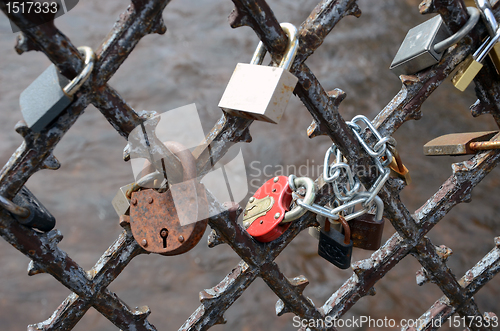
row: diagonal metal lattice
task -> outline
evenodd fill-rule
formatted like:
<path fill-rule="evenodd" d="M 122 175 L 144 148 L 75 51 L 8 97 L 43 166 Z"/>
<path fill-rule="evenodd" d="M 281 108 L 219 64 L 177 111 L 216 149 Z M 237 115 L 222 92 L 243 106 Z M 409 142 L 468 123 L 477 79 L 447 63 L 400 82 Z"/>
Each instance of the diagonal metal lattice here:
<path fill-rule="evenodd" d="M 443 246 L 435 247 L 425 235 L 455 206 L 470 199 L 471 191 L 500 161 L 500 155 L 496 150 L 476 154 L 470 160 L 453 164 L 453 173 L 424 205 L 412 215 L 398 197 L 405 184 L 399 179 L 390 179 L 380 194 L 385 206 L 385 214 L 397 232 L 368 259 L 353 263 L 354 274 L 319 308 L 301 293 L 309 282 L 303 276 L 287 279 L 274 260 L 301 231 L 315 224 L 315 217 L 309 213 L 291 225 L 287 232 L 276 241 L 266 244 L 255 242 L 236 221 L 241 210 L 237 204 L 208 221 L 213 230 L 208 245 L 228 244 L 241 258 L 241 262 L 215 287 L 200 292 L 201 305 L 187 320 L 180 330 L 204 330 L 218 323 L 224 323 L 224 313 L 243 293 L 258 276 L 277 294 L 276 311 L 278 315 L 291 312 L 305 319 L 339 318 L 367 294 L 374 294 L 374 285 L 407 255 L 413 255 L 422 266 L 419 276 L 420 284 L 430 281 L 438 285 L 443 294 L 420 318 L 427 322 L 420 330 L 435 330 L 436 321 L 442 322 L 455 313 L 467 318 L 483 316 L 472 298 L 474 294 L 500 271 L 500 238 L 495 239 L 495 247 L 459 280 L 445 264 L 451 250 Z M 90 103 L 97 107 L 119 134 L 125 137 L 143 120 L 107 82 L 129 55 L 142 37 L 152 33 L 164 34 L 166 30 L 162 16 L 168 0 L 133 0 L 96 52 L 97 60 L 92 76 L 79 92 L 76 99 L 51 129 L 36 135 L 20 123 L 15 130 L 24 137 L 24 142 L 0 172 L 0 194 L 11 199 L 34 173 L 41 169 L 57 169 L 60 165 L 51 152 Z M 107 288 L 134 257 L 146 253 L 133 239 L 126 215 L 119 220 L 125 230 L 90 271 L 86 271 L 57 246 L 63 235 L 56 230 L 43 234 L 20 225 L 4 210 L 0 210 L 0 235 L 13 246 L 31 259 L 29 274 L 48 273 L 73 292 L 47 321 L 30 326 L 29 330 L 71 330 L 90 307 L 94 307 L 121 330 L 157 330 L 147 320 L 150 310 L 146 307 L 133 310 Z M 347 15 L 361 16 L 356 0 L 324 0 L 319 3 L 299 29 L 300 46 L 291 72 L 300 79 L 295 92 L 314 119 L 307 133 L 312 138 L 319 135 L 328 135 L 351 164 L 370 166 L 371 159 L 359 144 L 337 110 L 345 95 L 341 89 L 326 92 L 305 62 L 339 21 Z M 478 45 L 486 29 L 480 24 L 462 41 L 448 50 L 440 63 L 414 76 L 401 76 L 403 86 L 398 94 L 377 116 L 373 122 L 382 135 L 392 135 L 405 121 L 421 118 L 420 106 L 448 76 Z M 83 65 L 76 47 L 52 23 L 31 28 L 27 18 L 19 14 L 7 13 L 5 1 L 0 1 L 0 8 L 24 32 L 16 47 L 19 53 L 32 50 L 43 51 L 67 78 L 73 78 Z M 288 42 L 271 9 L 264 0 L 233 0 L 235 8 L 230 17 L 231 27 L 250 26 L 263 42 L 276 63 Z M 252 141 L 248 129 L 253 121 L 224 114 L 206 138 L 210 144 L 194 151 L 199 174 L 206 174 L 213 164 L 222 158 L 233 143 Z M 492 114 L 500 128 L 499 76 L 488 60 L 485 67 L 475 79 L 477 100 L 471 107 L 473 115 Z M 455 32 L 468 20 L 463 0 L 426 0 L 419 6 L 422 13 L 439 13 L 451 31 Z M 330 187 L 318 178 L 319 191 L 316 202 L 322 204 L 331 198 Z M 376 179 L 374 174 L 366 173 L 360 179 L 367 188 Z M 499 1 L 492 1 L 495 12 L 500 16 Z M 220 208 L 219 202 L 211 200 L 212 208 Z M 491 328 L 470 326 L 470 330 L 483 330 Z"/>

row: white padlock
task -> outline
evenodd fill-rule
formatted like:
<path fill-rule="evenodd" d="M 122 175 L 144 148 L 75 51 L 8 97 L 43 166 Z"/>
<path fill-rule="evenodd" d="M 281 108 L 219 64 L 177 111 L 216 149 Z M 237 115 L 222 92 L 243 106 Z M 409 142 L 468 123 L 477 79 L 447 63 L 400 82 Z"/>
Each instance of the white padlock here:
<path fill-rule="evenodd" d="M 277 124 L 281 119 L 298 80 L 289 70 L 295 58 L 298 47 L 297 30 L 295 26 L 289 23 L 282 23 L 281 26 L 283 30 L 287 35 L 289 39 L 288 45 L 279 67 L 261 66 L 266 52 L 262 42 L 260 42 L 250 64 L 238 63 L 222 97 L 218 106 L 228 113 L 236 116 L 273 123 Z"/>

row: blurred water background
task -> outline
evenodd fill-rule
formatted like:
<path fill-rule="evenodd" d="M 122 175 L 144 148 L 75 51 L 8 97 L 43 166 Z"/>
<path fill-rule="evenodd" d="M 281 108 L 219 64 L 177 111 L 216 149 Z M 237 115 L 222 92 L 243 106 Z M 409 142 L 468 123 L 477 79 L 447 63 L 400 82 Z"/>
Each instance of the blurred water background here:
<path fill-rule="evenodd" d="M 222 114 L 217 104 L 237 62 L 248 62 L 259 40 L 250 28 L 231 29 L 226 20 L 234 5 L 228 0 L 174 0 L 165 8 L 164 17 L 168 30 L 165 35 L 151 35 L 144 38 L 109 82 L 134 109 L 164 111 L 196 102 L 206 134 Z M 133 181 L 130 165 L 121 159 L 126 141 L 115 132 L 98 110 L 90 106 L 56 148 L 55 155 L 63 165 L 58 171 L 43 170 L 32 177 L 26 184 L 56 217 L 57 227 L 65 236 L 59 246 L 86 269 L 90 269 L 121 232 L 111 201 L 118 188 Z M 418 13 L 418 0 L 358 0 L 362 13 L 361 18 L 345 17 L 337 26 L 307 63 L 327 91 L 339 87 L 348 94 L 339 108 L 346 120 L 362 113 L 372 120 L 399 90 L 402 83 L 387 69 L 407 31 L 428 18 Z M 222 245 L 209 250 L 203 238 L 199 245 L 184 256 L 170 257 L 151 255 L 137 257 L 109 287 L 131 307 L 147 305 L 153 310 L 149 320 L 160 330 L 177 330 L 199 305 L 198 292 L 217 284 L 240 260 L 232 250 Z M 476 100 L 472 87 L 462 94 L 447 81 L 422 106 L 423 119 L 405 123 L 395 135 L 400 153 L 413 178 L 413 183 L 402 191 L 402 200 L 412 212 L 423 204 L 451 174 L 451 163 L 466 159 L 455 157 L 424 157 L 421 147 L 432 138 L 446 133 L 497 129 L 490 115 L 473 119 L 467 107 Z M 289 104 L 285 115 L 279 126 L 256 122 L 251 126 L 252 144 L 240 144 L 246 162 L 251 192 L 282 168 L 292 164 L 301 174 L 317 178 L 324 153 L 331 143 L 327 137 L 307 138 L 306 130 L 312 119 L 298 98 L 294 97 Z M 447 263 L 459 278 L 493 247 L 493 238 L 500 233 L 498 202 L 500 174 L 496 168 L 472 193 L 472 202 L 455 207 L 429 235 L 434 244 L 449 246 L 454 252 Z M 26 325 L 46 320 L 70 292 L 49 275 L 28 276 L 26 270 L 30 260 L 0 239 L 0 325 L 2 330 L 26 330 Z M 0 17 L 0 164 L 4 165 L 22 141 L 13 126 L 22 118 L 18 103 L 19 95 L 50 63 L 41 52 L 29 52 L 20 56 L 14 51 L 15 37 L 6 16 Z M 378 295 L 361 299 L 347 315 L 402 319 L 418 318 L 443 294 L 431 283 L 418 288 L 414 275 L 421 265 L 409 255 L 375 285 Z M 276 260 L 287 277 L 305 275 L 311 282 L 304 292 L 320 307 L 351 274 L 352 270 L 341 271 L 317 255 L 317 242 L 304 231 L 285 250 Z M 258 279 L 226 313 L 228 324 L 215 326 L 213 330 L 294 330 L 291 314 L 276 318 L 274 306 L 277 298 L 264 282 Z M 129 1 L 82 1 L 69 13 L 57 19 L 55 24 L 77 45 L 87 45 L 97 49 Z M 313 9 L 318 0 L 268 0 L 280 23 L 286 21 L 299 26 Z M 498 312 L 499 279 L 493 279 L 475 298 L 480 310 Z M 91 308 L 74 330 L 98 331 L 115 330 L 115 326 Z M 355 249 L 352 260 L 367 258 L 371 253 Z M 384 240 L 396 231 L 386 223 Z M 260 172 L 267 165 L 267 176 Z M 366 326 L 352 330 L 371 330 Z"/>

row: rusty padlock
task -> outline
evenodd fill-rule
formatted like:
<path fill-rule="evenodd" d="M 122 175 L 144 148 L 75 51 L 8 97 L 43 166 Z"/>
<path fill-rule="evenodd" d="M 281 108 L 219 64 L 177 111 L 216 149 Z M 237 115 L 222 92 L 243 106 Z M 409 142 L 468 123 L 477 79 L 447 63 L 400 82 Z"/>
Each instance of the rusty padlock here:
<path fill-rule="evenodd" d="M 179 143 L 168 142 L 164 144 L 180 159 L 183 169 L 183 182 L 175 185 L 180 185 L 181 189 L 173 193 L 174 185 L 169 188 L 166 192 L 160 193 L 154 188 L 146 189 L 131 193 L 130 222 L 132 233 L 138 244 L 148 252 L 169 256 L 185 253 L 194 247 L 201 239 L 207 226 L 208 208 L 204 186 L 196 180 L 196 162 L 190 151 Z M 182 220 L 197 220 L 201 221 L 187 222 Z"/>
<path fill-rule="evenodd" d="M 352 219 L 349 222 L 350 229 L 353 246 L 359 248 L 367 250 L 377 250 L 381 245 L 382 236 L 384 227 L 383 208 L 384 208 L 382 200 L 377 195 L 374 200 L 376 207 L 376 213 L 375 215 L 367 213 Z M 366 191 L 359 194 L 366 194 Z"/>

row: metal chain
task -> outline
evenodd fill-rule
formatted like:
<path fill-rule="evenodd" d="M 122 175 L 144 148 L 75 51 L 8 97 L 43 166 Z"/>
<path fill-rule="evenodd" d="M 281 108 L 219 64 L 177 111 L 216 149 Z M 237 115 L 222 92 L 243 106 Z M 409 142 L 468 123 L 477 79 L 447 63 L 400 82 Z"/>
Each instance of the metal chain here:
<path fill-rule="evenodd" d="M 356 138 L 365 151 L 372 157 L 379 173 L 375 183 L 365 192 L 360 192 L 361 185 L 359 180 L 356 175 L 352 172 L 350 165 L 346 162 L 339 148 L 334 144 L 325 152 L 323 177 L 324 181 L 332 184 L 336 201 L 338 206 L 330 210 L 325 207 L 314 205 L 309 210 L 330 218 L 334 220 L 338 220 L 338 213 L 344 212 L 349 215 L 345 218 L 349 220 L 359 216 L 369 211 L 374 201 L 378 207 L 378 210 L 383 210 L 383 204 L 380 203 L 377 194 L 384 185 L 390 174 L 390 170 L 388 167 L 392 160 L 393 156 L 389 148 L 396 146 L 396 142 L 394 138 L 390 137 L 382 137 L 378 131 L 366 117 L 362 115 L 357 115 L 351 121 L 347 123 L 352 130 Z M 358 122 L 363 122 L 377 140 L 371 148 L 369 143 L 362 138 L 361 133 L 362 129 Z M 362 209 L 354 213 L 354 207 L 361 203 Z M 335 161 L 330 165 L 331 156 L 335 154 Z M 298 204 L 306 208 L 304 203 L 299 201 Z"/>

